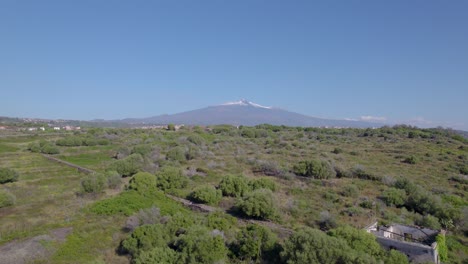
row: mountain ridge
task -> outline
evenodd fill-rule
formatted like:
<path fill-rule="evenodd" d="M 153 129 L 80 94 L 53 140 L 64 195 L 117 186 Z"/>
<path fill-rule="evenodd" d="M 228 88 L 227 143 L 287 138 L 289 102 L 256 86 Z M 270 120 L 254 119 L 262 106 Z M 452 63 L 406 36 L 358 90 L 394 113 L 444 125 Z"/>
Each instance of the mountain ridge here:
<path fill-rule="evenodd" d="M 377 127 L 383 126 L 384 124 L 371 122 L 337 119 L 328 119 L 309 116 L 275 107 L 265 106 L 243 99 L 240 100 L 193 110 L 172 114 L 159 115 L 145 118 L 129 118 L 112 121 L 133 124 L 143 124 L 147 125 L 152 124 L 167 124 L 172 123 L 190 125 L 216 125 L 220 124 L 239 125 L 253 126 L 263 124 L 310 127 L 354 127 L 358 128 Z"/>

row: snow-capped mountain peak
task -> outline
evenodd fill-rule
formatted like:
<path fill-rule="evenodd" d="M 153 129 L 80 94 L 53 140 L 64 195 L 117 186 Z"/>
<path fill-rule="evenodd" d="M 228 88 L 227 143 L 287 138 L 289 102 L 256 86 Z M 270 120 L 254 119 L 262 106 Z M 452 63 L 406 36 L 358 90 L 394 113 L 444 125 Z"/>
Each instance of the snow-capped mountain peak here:
<path fill-rule="evenodd" d="M 225 106 L 234 105 L 247 106 L 251 106 L 259 108 L 272 109 L 272 107 L 263 106 L 259 104 L 249 101 L 245 99 L 240 99 L 242 100 L 232 102 L 228 102 L 221 105 Z"/>

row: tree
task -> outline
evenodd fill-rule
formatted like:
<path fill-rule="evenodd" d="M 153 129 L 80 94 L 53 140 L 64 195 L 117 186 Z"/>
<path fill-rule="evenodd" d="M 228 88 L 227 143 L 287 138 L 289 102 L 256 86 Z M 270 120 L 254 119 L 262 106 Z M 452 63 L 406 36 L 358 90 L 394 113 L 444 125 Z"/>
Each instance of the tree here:
<path fill-rule="evenodd" d="M 156 174 L 157 182 L 157 187 L 163 190 L 182 188 L 186 186 L 188 184 L 188 180 L 186 176 L 183 175 L 181 170 L 179 168 L 173 167 L 163 167 L 163 169 Z"/>
<path fill-rule="evenodd" d="M 176 240 L 174 244 L 177 249 L 181 254 L 181 259 L 180 263 L 202 264 L 209 263 L 221 263 L 227 258 L 227 249 L 225 245 L 223 236 L 218 232 L 211 232 L 202 226 L 195 225 L 189 228 L 186 233 L 179 236 Z"/>
<path fill-rule="evenodd" d="M 249 188 L 247 179 L 243 176 L 228 175 L 224 177 L 223 178 L 219 184 L 219 188 L 222 192 L 224 196 L 239 197 L 243 196 L 245 193 L 249 191 Z"/>
<path fill-rule="evenodd" d="M 271 232 L 268 228 L 255 224 L 251 224 L 241 229 L 241 230 L 237 235 L 237 242 L 235 246 L 236 250 L 236 255 L 244 260 L 251 260 L 248 262 L 252 263 L 252 261 L 259 262 L 262 258 L 269 253 L 274 250 L 277 238 L 275 234 Z"/>
<path fill-rule="evenodd" d="M 176 130 L 175 125 L 171 123 L 172 124 L 168 124 L 167 126 L 167 130 L 171 131 L 175 131 Z"/>
<path fill-rule="evenodd" d="M 246 215 L 251 217 L 263 219 L 270 219 L 274 218 L 277 214 L 276 207 L 273 197 L 272 191 L 268 189 L 259 189 L 247 194 L 243 199 L 238 202 L 237 206 L 240 210 L 242 212 Z"/>
<path fill-rule="evenodd" d="M 190 196 L 190 199 L 196 202 L 209 204 L 214 205 L 218 203 L 222 198 L 222 191 L 216 189 L 212 186 L 203 186 L 192 192 Z"/>
<path fill-rule="evenodd" d="M 2 184 L 10 182 L 14 182 L 18 180 L 19 174 L 15 170 L 7 168 L 0 168 L 0 184 Z"/>

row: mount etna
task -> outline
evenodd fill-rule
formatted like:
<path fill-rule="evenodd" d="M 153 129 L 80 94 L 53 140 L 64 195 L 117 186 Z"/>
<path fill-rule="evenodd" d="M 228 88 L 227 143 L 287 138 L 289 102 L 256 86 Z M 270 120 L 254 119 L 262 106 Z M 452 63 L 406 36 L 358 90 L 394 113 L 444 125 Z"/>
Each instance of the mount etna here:
<path fill-rule="evenodd" d="M 263 106 L 244 99 L 241 100 L 184 112 L 168 115 L 162 115 L 145 118 L 130 118 L 111 121 L 135 125 L 142 124 L 170 124 L 168 123 L 191 125 L 215 125 L 219 124 L 240 125 L 253 126 L 263 124 L 310 127 L 354 127 L 358 128 L 379 127 L 383 125 L 379 123 L 345 120 L 317 118 L 285 110 L 279 108 Z"/>

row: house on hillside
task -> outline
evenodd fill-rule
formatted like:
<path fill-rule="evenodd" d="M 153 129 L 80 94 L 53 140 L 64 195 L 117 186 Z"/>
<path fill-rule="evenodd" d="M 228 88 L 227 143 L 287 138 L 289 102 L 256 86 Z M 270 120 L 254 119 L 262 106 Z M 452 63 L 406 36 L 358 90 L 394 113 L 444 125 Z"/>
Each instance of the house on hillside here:
<path fill-rule="evenodd" d="M 429 262 L 438 264 L 441 263 L 439 258 L 436 240 L 436 236 L 442 232 L 426 228 L 394 224 L 387 226 L 379 226 L 377 222 L 367 227 L 366 231 L 376 236 L 377 242 L 383 247 L 388 250 L 394 249 L 406 254 L 412 263 L 425 263 Z"/>

